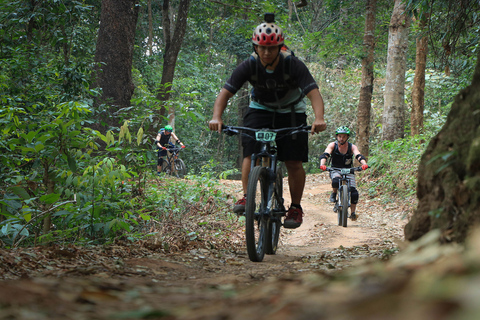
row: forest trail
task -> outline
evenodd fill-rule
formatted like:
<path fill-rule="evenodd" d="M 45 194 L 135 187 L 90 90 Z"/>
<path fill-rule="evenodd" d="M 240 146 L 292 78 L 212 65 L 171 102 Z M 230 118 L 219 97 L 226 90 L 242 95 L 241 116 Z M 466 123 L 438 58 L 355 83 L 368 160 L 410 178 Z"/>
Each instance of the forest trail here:
<path fill-rule="evenodd" d="M 394 238 L 399 240 L 403 239 L 403 227 L 406 222 L 400 214 L 384 215 L 379 209 L 377 205 L 370 205 L 365 196 L 360 195 L 360 199 L 357 209 L 358 221 L 349 220 L 346 228 L 338 226 L 337 213 L 333 212 L 333 204 L 328 201 L 332 189 L 328 173 L 308 174 L 301 205 L 304 211 L 303 223 L 298 229 L 281 229 L 281 235 L 279 247 L 275 256 L 266 256 L 265 260 L 272 259 L 276 261 L 294 259 L 305 256 L 320 255 L 328 251 L 341 247 L 347 248 L 357 246 L 381 245 L 384 240 L 390 240 Z M 236 198 L 241 198 L 241 181 L 226 180 L 221 183 L 234 189 Z M 283 186 L 285 202 L 288 208 L 291 201 L 288 186 L 288 179 L 284 178 Z"/>
<path fill-rule="evenodd" d="M 281 229 L 281 241 L 276 255 L 267 255 L 260 264 L 249 261 L 244 244 L 243 230 L 229 236 L 243 249 L 229 252 L 202 248 L 179 252 L 167 253 L 142 247 L 115 246 L 105 247 L 102 252 L 74 247 L 41 249 L 31 252 L 8 252 L 0 249 L 0 264 L 14 276 L 6 279 L 0 287 L 0 319 L 48 319 L 52 320 L 111 319 L 311 319 L 312 305 L 323 306 L 327 309 L 336 306 L 332 299 L 344 300 L 346 296 L 343 291 L 322 293 L 322 303 L 311 301 L 312 296 L 308 292 L 326 284 L 327 279 L 365 258 L 381 259 L 385 252 L 396 247 L 395 241 L 401 241 L 406 220 L 401 208 L 382 206 L 361 196 L 357 211 L 360 215 L 356 222 L 348 221 L 348 228 L 337 226 L 337 216 L 328 200 L 331 191 L 328 174 L 308 175 L 302 205 L 305 213 L 304 222 L 298 229 Z M 242 194 L 240 181 L 222 181 L 222 188 L 235 198 Z M 287 207 L 290 203 L 287 180 L 284 180 L 284 192 Z"/>

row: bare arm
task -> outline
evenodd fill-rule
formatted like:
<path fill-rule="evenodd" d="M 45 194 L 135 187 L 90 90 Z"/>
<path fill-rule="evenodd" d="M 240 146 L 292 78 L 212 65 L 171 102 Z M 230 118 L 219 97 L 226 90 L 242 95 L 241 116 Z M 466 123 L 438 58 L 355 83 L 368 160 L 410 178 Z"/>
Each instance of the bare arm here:
<path fill-rule="evenodd" d="M 161 136 L 161 135 L 159 132 L 156 137 L 156 142 L 155 142 L 158 147 L 161 148 L 163 147 L 161 146 L 159 140 L 160 142 Z"/>
<path fill-rule="evenodd" d="M 178 142 L 181 146 L 185 146 L 184 145 L 174 133 L 172 131 L 170 140 L 172 140 L 176 143 Z"/>
<path fill-rule="evenodd" d="M 361 153 L 360 152 L 357 146 L 356 145 L 352 145 L 352 151 L 354 154 L 355 159 L 357 155 Z M 360 163 L 363 165 L 366 165 L 367 164 L 366 160 L 362 159 L 361 159 Z"/>
<path fill-rule="evenodd" d="M 334 147 L 335 143 L 333 142 L 329 144 L 325 150 L 324 153 L 327 153 L 331 155 L 334 149 Z M 328 160 L 323 158 L 320 161 L 320 165 L 325 165 L 326 161 Z"/>
<path fill-rule="evenodd" d="M 325 130 L 326 130 L 326 124 L 324 118 L 324 104 L 323 99 L 318 89 L 315 89 L 310 91 L 307 95 L 307 96 L 311 102 L 312 106 L 315 116 L 314 122 L 312 123 L 312 127 L 311 132 L 312 134 L 321 132 Z"/>
<path fill-rule="evenodd" d="M 233 94 L 224 88 L 222 88 L 215 101 L 213 110 L 213 114 L 212 118 L 209 123 L 209 129 L 212 131 L 218 131 L 220 134 L 223 125 L 222 116 L 227 106 L 229 99 L 235 94 Z"/>

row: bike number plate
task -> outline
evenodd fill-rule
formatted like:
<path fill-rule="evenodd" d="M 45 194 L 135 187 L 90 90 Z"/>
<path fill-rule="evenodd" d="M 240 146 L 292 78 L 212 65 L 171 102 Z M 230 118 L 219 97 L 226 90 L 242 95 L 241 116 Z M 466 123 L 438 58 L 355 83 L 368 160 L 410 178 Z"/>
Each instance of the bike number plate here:
<path fill-rule="evenodd" d="M 276 132 L 264 131 L 259 131 L 257 132 L 256 133 L 256 140 L 262 142 L 271 142 L 275 140 L 276 136 Z"/>
<path fill-rule="evenodd" d="M 350 174 L 350 170 L 352 169 L 341 169 L 341 174 Z"/>

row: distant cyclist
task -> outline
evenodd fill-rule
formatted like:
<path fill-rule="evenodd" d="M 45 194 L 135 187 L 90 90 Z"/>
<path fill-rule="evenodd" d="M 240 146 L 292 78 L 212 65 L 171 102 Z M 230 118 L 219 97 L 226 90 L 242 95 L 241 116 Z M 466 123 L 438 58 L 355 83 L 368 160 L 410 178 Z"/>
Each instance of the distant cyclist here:
<path fill-rule="evenodd" d="M 256 27 L 251 38 L 253 44 L 254 54 L 239 65 L 226 82 L 217 97 L 213 107 L 213 115 L 209 125 L 209 130 L 221 132 L 223 123 L 222 116 L 230 100 L 247 81 L 253 86 L 250 104 L 243 120 L 243 126 L 253 128 L 281 128 L 298 126 L 307 123 L 305 96 L 310 99 L 315 119 L 312 124 L 311 134 L 318 133 L 326 129 L 326 124 L 324 118 L 324 103 L 317 84 L 305 64 L 293 55 L 281 50 L 284 45 L 284 35 L 282 29 L 274 23 L 274 14 L 265 14 L 265 22 Z M 277 139 L 278 159 L 284 162 L 288 172 L 288 181 L 291 198 L 291 204 L 284 222 L 284 228 L 298 228 L 302 223 L 303 210 L 301 204 L 305 183 L 306 176 L 302 163 L 308 161 L 308 136 L 305 132 L 292 136 Z M 243 150 L 242 179 L 244 197 L 238 200 L 232 210 L 236 213 L 245 212 L 246 194 L 252 154 L 259 151 L 255 141 L 243 136 L 242 141 Z"/>
<path fill-rule="evenodd" d="M 320 157 L 320 167 L 324 172 L 327 168 L 326 163 L 331 157 L 331 166 L 335 168 L 351 168 L 353 164 L 353 157 L 355 157 L 360 163 L 365 171 L 368 167 L 366 159 L 360 152 L 357 146 L 349 142 L 348 141 L 351 132 L 348 127 L 342 126 L 336 129 L 336 141 L 329 144 L 326 148 L 324 152 Z M 354 221 L 358 218 L 355 212 L 359 197 L 356 187 L 355 176 L 354 174 L 349 174 L 348 178 L 350 182 L 351 204 L 351 220 Z M 329 202 L 335 202 L 339 185 L 339 180 L 341 176 L 338 171 L 330 171 L 330 177 L 332 180 L 332 185 L 333 191 L 330 196 Z"/>
<path fill-rule="evenodd" d="M 175 144 L 170 141 L 173 141 L 181 145 L 182 148 L 185 148 L 185 146 L 178 138 L 173 132 L 173 129 L 171 125 L 167 125 L 158 132 L 156 139 L 156 145 L 158 149 L 157 173 L 159 176 L 162 171 L 162 167 L 164 159 L 163 159 L 167 154 L 168 148 L 175 147 Z"/>

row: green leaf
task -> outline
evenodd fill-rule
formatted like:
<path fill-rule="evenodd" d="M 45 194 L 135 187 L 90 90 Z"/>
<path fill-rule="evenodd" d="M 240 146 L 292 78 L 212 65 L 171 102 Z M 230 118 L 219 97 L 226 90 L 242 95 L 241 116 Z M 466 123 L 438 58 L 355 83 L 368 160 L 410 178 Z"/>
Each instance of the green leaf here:
<path fill-rule="evenodd" d="M 141 143 L 143 136 L 144 132 L 142 127 L 138 130 L 137 135 L 137 145 L 140 146 L 141 144 Z"/>
<path fill-rule="evenodd" d="M 68 152 L 67 154 L 67 159 L 68 165 L 69 167 L 72 172 L 76 172 L 77 170 L 77 166 L 76 159 L 72 157 L 71 156 Z"/>
<path fill-rule="evenodd" d="M 44 149 L 45 147 L 43 144 L 39 143 L 35 145 L 35 151 L 38 152 Z"/>
<path fill-rule="evenodd" d="M 63 210 L 59 211 L 52 215 L 55 216 L 66 216 L 70 214 L 71 214 L 71 212 L 66 210 Z"/>
<path fill-rule="evenodd" d="M 9 190 L 16 195 L 24 199 L 25 200 L 30 198 L 30 196 L 27 191 L 23 188 L 22 187 L 14 186 L 15 187 L 10 187 Z"/>
<path fill-rule="evenodd" d="M 30 213 L 28 213 L 24 215 L 23 216 L 27 223 L 28 222 L 32 219 L 32 214 Z"/>
<path fill-rule="evenodd" d="M 142 214 L 144 213 L 140 214 L 140 216 L 143 220 L 147 221 L 151 219 L 151 216 L 146 214 Z"/>
<path fill-rule="evenodd" d="M 57 194 L 53 193 L 51 194 L 45 195 L 41 197 L 40 196 L 40 200 L 46 202 L 44 203 L 50 204 L 54 203 L 59 200 L 60 196 L 60 194 Z"/>

